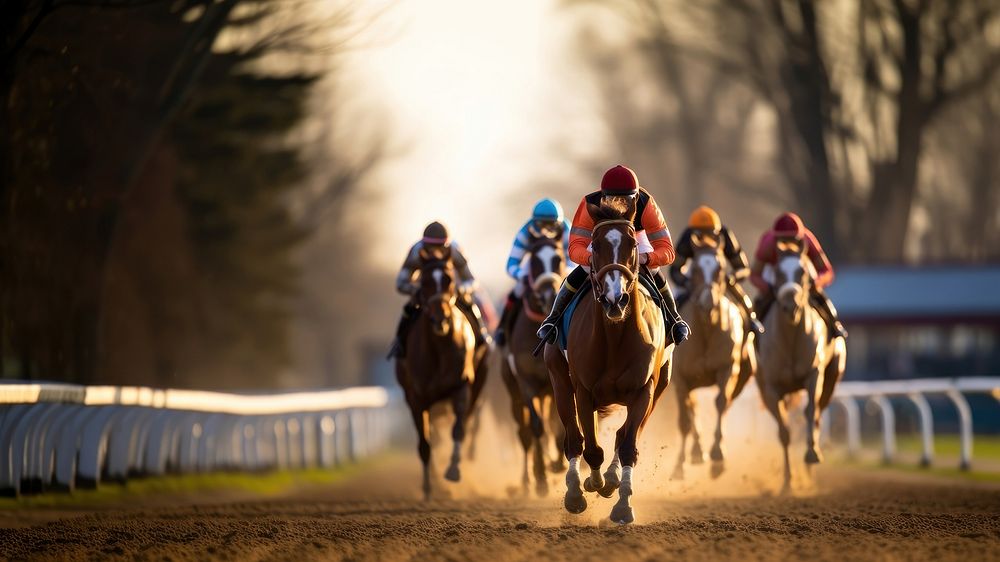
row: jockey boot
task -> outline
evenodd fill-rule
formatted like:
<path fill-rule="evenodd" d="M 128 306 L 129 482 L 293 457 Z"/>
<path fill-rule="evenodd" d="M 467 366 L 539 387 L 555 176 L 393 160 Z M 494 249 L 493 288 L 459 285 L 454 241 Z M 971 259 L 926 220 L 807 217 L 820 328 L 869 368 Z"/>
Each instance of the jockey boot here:
<path fill-rule="evenodd" d="M 572 287 L 568 279 L 562 285 L 554 301 L 552 309 L 550 313 L 542 323 L 536 334 L 539 339 L 553 344 L 556 333 L 556 326 L 559 322 L 565 310 L 578 291 Z"/>
<path fill-rule="evenodd" d="M 662 299 L 662 305 L 666 320 L 669 325 L 666 328 L 674 344 L 678 344 L 682 343 L 690 337 L 690 328 L 686 322 L 682 319 L 679 313 L 677 304 L 673 296 L 664 274 L 659 271 L 653 275 L 653 279 Z"/>
<path fill-rule="evenodd" d="M 475 343 L 477 348 L 483 345 L 489 345 L 492 341 L 487 327 L 478 304 L 471 298 L 468 301 L 461 305 L 461 307 L 472 324 L 473 331 L 476 335 Z"/>
<path fill-rule="evenodd" d="M 517 305 L 514 291 L 511 291 L 508 295 L 494 336 L 494 340 L 498 346 L 502 346 L 506 345 L 506 333 L 513 324 L 517 314 Z"/>
<path fill-rule="evenodd" d="M 836 309 L 830 299 L 823 291 L 815 290 L 811 296 L 813 302 L 817 305 L 823 317 L 826 322 L 832 338 L 837 337 L 847 338 L 848 334 L 846 330 L 838 318 Z"/>
<path fill-rule="evenodd" d="M 387 360 L 393 358 L 404 358 L 406 352 L 405 343 L 409 328 L 412 323 L 413 318 L 415 317 L 419 310 L 417 306 L 411 302 L 406 304 L 397 326 L 395 338 L 386 357 Z"/>
<path fill-rule="evenodd" d="M 736 303 L 744 313 L 744 317 L 748 320 L 749 329 L 761 336 L 764 332 L 764 327 L 758 318 L 754 310 L 752 300 L 739 283 L 734 277 L 730 277 L 728 285 L 728 291 Z"/>

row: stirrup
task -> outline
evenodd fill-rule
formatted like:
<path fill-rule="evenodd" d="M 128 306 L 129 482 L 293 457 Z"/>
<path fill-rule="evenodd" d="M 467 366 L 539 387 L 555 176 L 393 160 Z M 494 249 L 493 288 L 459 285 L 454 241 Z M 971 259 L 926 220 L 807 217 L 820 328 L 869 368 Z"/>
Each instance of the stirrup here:
<path fill-rule="evenodd" d="M 543 322 L 537 331 L 536 336 L 541 340 L 548 343 L 553 343 L 557 331 L 556 328 L 556 320 Z"/>

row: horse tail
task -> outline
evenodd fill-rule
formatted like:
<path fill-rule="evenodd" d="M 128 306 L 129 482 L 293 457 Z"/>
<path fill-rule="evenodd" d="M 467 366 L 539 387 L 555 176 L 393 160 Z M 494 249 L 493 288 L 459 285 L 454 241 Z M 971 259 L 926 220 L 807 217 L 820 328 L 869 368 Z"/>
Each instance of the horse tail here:
<path fill-rule="evenodd" d="M 597 407 L 597 411 L 599 419 L 604 419 L 608 417 L 616 411 L 620 407 L 617 405 L 610 405 L 606 406 Z"/>

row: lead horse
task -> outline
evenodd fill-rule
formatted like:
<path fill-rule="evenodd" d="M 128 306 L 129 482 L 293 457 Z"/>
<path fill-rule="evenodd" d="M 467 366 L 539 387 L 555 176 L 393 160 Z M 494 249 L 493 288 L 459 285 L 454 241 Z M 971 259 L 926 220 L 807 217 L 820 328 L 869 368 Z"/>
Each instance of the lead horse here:
<path fill-rule="evenodd" d="M 530 484 L 529 465 L 533 464 L 537 495 L 545 496 L 548 492 L 546 453 L 549 449 L 546 434 L 553 436 L 557 450 L 564 441 L 563 426 L 553 405 L 553 393 L 548 371 L 543 360 L 532 353 L 537 341 L 536 332 L 552 306 L 565 272 L 565 256 L 560 239 L 541 238 L 529 248 L 528 273 L 522 295 L 522 310 L 509 329 L 508 343 L 503 354 L 501 373 L 511 399 L 512 415 L 518 427 L 518 435 L 525 453 L 522 480 L 522 486 L 526 492 Z M 561 471 L 564 466 L 561 456 L 551 464 L 552 469 Z"/>
<path fill-rule="evenodd" d="M 579 461 L 583 455 L 592 473 L 583 483 L 585 489 L 609 498 L 617 488 L 620 495 L 610 514 L 611 521 L 623 524 L 635 521 L 630 501 L 633 491 L 633 470 L 638 458 L 637 438 L 670 380 L 670 350 L 662 312 L 647 290 L 640 287 L 637 245 L 633 223 L 636 210 L 634 200 L 629 198 L 606 198 L 601 206 L 587 205 L 596 224 L 592 230 L 591 279 L 593 298 L 583 297 L 570 321 L 566 356 L 556 345 L 546 345 L 544 358 L 549 371 L 559 415 L 566 429 L 565 452 L 569 465 L 566 476 L 567 491 L 564 500 L 565 509 L 572 513 L 582 513 L 588 505 L 581 488 Z M 604 452 L 597 442 L 597 411 L 605 415 L 615 404 L 627 408 L 626 420 L 616 433 L 614 456 L 604 476 L 600 473 L 604 460 Z"/>
<path fill-rule="evenodd" d="M 788 407 L 799 392 L 805 389 L 807 401 L 805 409 L 807 445 L 805 463 L 809 466 L 821 462 L 818 439 L 821 414 L 832 398 L 837 383 L 843 375 L 846 361 L 846 345 L 843 337 L 829 338 L 825 321 L 810 303 L 810 293 L 815 273 L 810 261 L 802 248 L 779 249 L 771 285 L 775 288 L 777 301 L 765 320 L 765 333 L 761 336 L 757 380 L 763 401 L 777 422 L 784 456 L 783 495 L 791 492 L 791 473 L 788 448 L 790 441 L 788 422 Z"/>
<path fill-rule="evenodd" d="M 695 465 L 704 462 L 696 418 L 696 404 L 691 393 L 696 388 L 715 386 L 718 390 L 716 397 L 716 425 L 713 444 L 710 452 L 712 477 L 718 477 L 724 470 L 724 455 L 722 445 L 722 424 L 724 415 L 734 399 L 738 397 L 756 369 L 756 356 L 753 342 L 754 332 L 745 329 L 744 319 L 738 307 L 726 297 L 728 279 L 721 245 L 701 244 L 696 238 L 693 242 L 694 253 L 689 272 L 690 292 L 682 312 L 692 328 L 692 337 L 675 351 L 673 380 L 679 408 L 679 423 L 681 434 L 681 444 L 672 479 L 683 479 L 688 433 L 694 434 L 690 461 Z"/>
<path fill-rule="evenodd" d="M 419 291 L 415 297 L 420 309 L 420 313 L 408 335 L 406 356 L 396 360 L 397 379 L 404 392 L 418 434 L 418 449 L 423 467 L 423 492 L 426 500 L 431 494 L 430 471 L 431 452 L 430 437 L 430 410 L 434 404 L 446 400 L 451 402 L 455 418 L 452 430 L 453 449 L 449 465 L 443 476 L 448 480 L 456 482 L 460 480 L 461 451 L 469 416 L 473 412 L 486 379 L 486 362 L 487 346 L 477 347 L 472 326 L 457 304 L 458 298 L 472 298 L 472 295 L 459 295 L 455 285 L 455 271 L 449 255 L 442 259 L 425 258 L 420 268 Z"/>

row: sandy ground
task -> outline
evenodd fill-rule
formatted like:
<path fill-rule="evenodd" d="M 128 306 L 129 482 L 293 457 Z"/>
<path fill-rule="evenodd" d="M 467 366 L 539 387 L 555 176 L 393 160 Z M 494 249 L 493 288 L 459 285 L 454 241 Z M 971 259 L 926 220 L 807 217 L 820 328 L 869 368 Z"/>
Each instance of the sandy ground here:
<path fill-rule="evenodd" d="M 855 560 L 1000 560 L 1000 486 L 934 478 L 908 472 L 824 466 L 810 479 L 801 468 L 801 449 L 792 452 L 797 463 L 794 496 L 776 497 L 781 469 L 774 429 L 751 412 L 757 406 L 749 400 L 742 413 L 736 410 L 726 424 L 729 464 L 721 479 L 711 480 L 704 465 L 688 468 L 685 482 L 668 481 L 676 451 L 672 414 L 654 421 L 641 442 L 634 500 L 637 524 L 622 528 L 607 521 L 613 501 L 588 494 L 589 509 L 581 515 L 569 515 L 562 509 L 562 474 L 551 474 L 551 494 L 544 499 L 520 494 L 521 453 L 502 417 L 489 410 L 477 439 L 476 460 L 463 466 L 463 484 L 438 484 L 434 499 L 426 502 L 418 498 L 419 466 L 415 451 L 396 454 L 368 466 L 357 476 L 334 484 L 293 489 L 275 497 L 255 497 L 244 491 L 133 498 L 105 505 L 0 510 L 0 559 L 131 560 L 484 560 L 503 562 L 522 560 Z M 614 418 L 606 422 L 605 439 L 614 429 Z M 436 449 L 445 456 L 451 445 L 446 441 Z"/>

